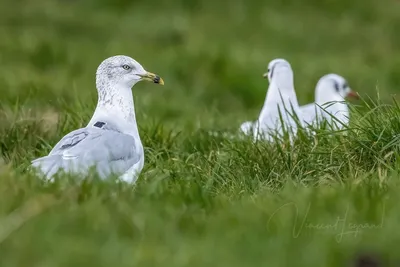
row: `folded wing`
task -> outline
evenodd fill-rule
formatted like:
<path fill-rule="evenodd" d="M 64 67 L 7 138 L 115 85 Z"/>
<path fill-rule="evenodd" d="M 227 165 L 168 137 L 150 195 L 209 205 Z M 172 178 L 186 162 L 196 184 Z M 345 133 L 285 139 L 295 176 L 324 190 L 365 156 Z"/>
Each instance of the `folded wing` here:
<path fill-rule="evenodd" d="M 104 178 L 112 174 L 121 175 L 140 160 L 140 155 L 136 152 L 135 141 L 133 137 L 113 130 L 108 130 L 97 128 L 81 128 L 70 133 L 61 139 L 47 156 L 32 161 L 32 166 L 38 168 L 49 178 L 62 169 L 67 172 L 86 174 L 94 166 L 100 176 Z"/>

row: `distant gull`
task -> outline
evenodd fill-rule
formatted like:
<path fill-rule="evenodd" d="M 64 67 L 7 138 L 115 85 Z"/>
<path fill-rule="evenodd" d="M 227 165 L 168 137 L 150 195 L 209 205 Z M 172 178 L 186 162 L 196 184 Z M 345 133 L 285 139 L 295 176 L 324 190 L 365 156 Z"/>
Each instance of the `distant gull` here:
<path fill-rule="evenodd" d="M 253 134 L 255 140 L 262 139 L 270 141 L 273 141 L 273 135 L 277 134 L 282 137 L 284 131 L 288 133 L 291 141 L 297 133 L 298 125 L 303 127 L 302 115 L 300 111 L 294 87 L 294 80 L 292 68 L 288 61 L 281 59 L 273 59 L 268 66 L 268 72 L 264 74 L 264 78 L 268 78 L 270 83 L 264 104 L 258 119 L 255 123 L 250 122 L 246 122 L 241 125 L 241 131 L 247 134 Z"/>
<path fill-rule="evenodd" d="M 135 182 L 144 165 L 144 152 L 137 127 L 132 90 L 133 86 L 140 81 L 149 81 L 163 85 L 164 81 L 158 75 L 145 71 L 141 65 L 130 57 L 119 55 L 104 60 L 97 69 L 96 76 L 96 85 L 98 92 L 98 102 L 94 114 L 86 127 L 73 131 L 62 138 L 51 151 L 49 155 L 32 161 L 32 166 L 50 180 L 60 170 L 70 173 L 86 175 L 91 168 L 97 171 L 100 177 L 104 179 L 114 174 L 124 181 L 129 182 Z"/>
<path fill-rule="evenodd" d="M 349 110 L 344 98 L 349 97 L 358 98 L 358 94 L 351 90 L 347 82 L 343 77 L 336 74 L 328 74 L 322 77 L 321 77 L 317 84 L 315 92 L 315 103 L 311 103 L 300 107 L 305 124 L 320 126 L 324 119 L 332 130 L 340 130 L 349 124 Z"/>

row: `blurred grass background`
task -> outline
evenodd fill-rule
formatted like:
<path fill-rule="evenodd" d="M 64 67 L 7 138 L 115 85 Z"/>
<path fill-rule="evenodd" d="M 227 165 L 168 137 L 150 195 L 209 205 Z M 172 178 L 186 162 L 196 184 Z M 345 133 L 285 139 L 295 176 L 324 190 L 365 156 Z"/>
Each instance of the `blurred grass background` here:
<path fill-rule="evenodd" d="M 359 253 L 381 257 L 390 267 L 400 260 L 396 245 L 400 239 L 398 223 L 400 214 L 398 190 L 398 134 L 400 130 L 400 109 L 395 105 L 385 108 L 370 107 L 352 114 L 353 130 L 347 136 L 335 135 L 332 139 L 324 132 L 317 135 L 317 143 L 305 140 L 288 150 L 272 145 L 254 145 L 246 141 L 235 142 L 202 134 L 203 129 L 237 129 L 242 121 L 256 119 L 264 101 L 268 83 L 262 76 L 270 60 L 281 56 L 291 62 L 295 75 L 295 86 L 300 105 L 313 101 L 315 84 L 325 73 L 336 73 L 345 77 L 353 89 L 366 99 L 380 97 L 382 104 L 391 103 L 400 85 L 400 2 L 392 0 L 310 0 L 230 1 L 170 0 L 136 1 L 120 0 L 54 1 L 2 0 L 0 4 L 0 144 L 2 158 L 0 172 L 0 266 L 158 266 L 340 266 L 351 265 Z M 117 53 L 132 56 L 147 69 L 160 75 L 165 79 L 165 87 L 142 83 L 134 88 L 137 118 L 146 153 L 146 165 L 136 188 L 111 182 L 63 180 L 48 186 L 23 171 L 31 159 L 47 153 L 60 137 L 72 130 L 85 125 L 91 116 L 97 100 L 94 72 L 102 60 Z M 36 204 L 35 199 L 48 193 L 59 201 L 50 198 Z M 49 211 L 38 210 L 35 218 L 35 207 L 51 206 Z M 14 231 L 8 230 L 19 223 L 26 223 Z M 17 210 L 25 202 L 27 209 Z M 353 104 L 365 106 L 361 101 Z"/>
<path fill-rule="evenodd" d="M 400 40 L 397 31 L 400 21 L 397 15 L 400 9 L 399 2 L 386 0 L 378 4 L 374 1 L 302 1 L 225 1 L 158 1 L 150 3 L 143 1 L 40 1 L 2 1 L 0 8 L 1 22 L 0 43 L 2 76 L 0 81 L 3 101 L 23 103 L 27 106 L 51 107 L 63 111 L 62 102 L 76 102 L 76 94 L 84 105 L 95 105 L 96 93 L 93 87 L 95 69 L 104 58 L 117 54 L 129 55 L 141 62 L 145 67 L 163 76 L 168 84 L 162 90 L 148 86 L 135 92 L 139 116 L 146 116 L 176 124 L 176 118 L 190 124 L 196 122 L 208 125 L 215 122 L 225 127 L 232 125 L 232 118 L 236 118 L 236 123 L 248 117 L 256 117 L 263 102 L 267 83 L 261 76 L 265 71 L 269 61 L 277 57 L 287 58 L 292 64 L 295 74 L 295 83 L 300 103 L 304 104 L 313 100 L 315 84 L 321 76 L 331 72 L 338 73 L 348 79 L 351 86 L 361 94 L 375 95 L 378 87 L 383 98 L 389 99 L 400 84 L 399 51 Z M 213 109 L 223 113 L 211 120 L 208 111 Z"/>

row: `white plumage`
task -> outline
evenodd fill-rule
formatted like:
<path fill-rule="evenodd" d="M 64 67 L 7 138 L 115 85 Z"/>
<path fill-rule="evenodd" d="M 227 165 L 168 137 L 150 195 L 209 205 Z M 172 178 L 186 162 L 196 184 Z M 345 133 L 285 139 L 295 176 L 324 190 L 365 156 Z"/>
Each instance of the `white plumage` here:
<path fill-rule="evenodd" d="M 327 122 L 328 127 L 333 130 L 340 130 L 347 126 L 349 122 L 349 110 L 344 98 L 349 97 L 358 97 L 356 93 L 352 91 L 347 82 L 343 77 L 336 74 L 327 74 L 320 78 L 316 86 L 315 93 L 315 102 L 300 107 L 304 121 L 307 124 L 313 125 L 317 127 L 322 125 L 323 121 Z"/>
<path fill-rule="evenodd" d="M 282 137 L 284 132 L 288 133 L 291 141 L 296 134 L 297 134 L 298 126 L 304 126 L 301 112 L 300 112 L 296 94 L 294 87 L 294 80 L 293 73 L 290 63 L 283 59 L 273 59 L 268 66 L 268 72 L 263 76 L 268 78 L 270 83 L 264 104 L 257 121 L 253 125 L 253 134 L 255 139 L 261 139 L 273 141 L 272 135 L 277 135 Z M 251 129 L 250 124 L 247 122 L 242 125 L 242 130 L 247 131 Z"/>

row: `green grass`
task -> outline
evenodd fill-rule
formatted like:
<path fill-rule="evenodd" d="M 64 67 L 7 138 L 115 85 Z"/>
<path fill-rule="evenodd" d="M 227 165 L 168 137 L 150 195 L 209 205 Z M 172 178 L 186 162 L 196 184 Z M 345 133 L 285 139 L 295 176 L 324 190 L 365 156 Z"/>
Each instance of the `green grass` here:
<path fill-rule="evenodd" d="M 295 266 L 347 266 L 361 254 L 371 255 L 382 259 L 388 267 L 400 262 L 397 245 L 400 239 L 399 175 L 400 109 L 396 93 L 400 87 L 400 38 L 398 33 L 400 5 L 397 1 L 345 0 L 197 1 L 128 1 L 124 0 L 52 1 L 5 1 L 0 5 L 0 266 Z M 86 125 L 92 114 L 97 98 L 94 82 L 95 69 L 102 60 L 115 54 L 126 54 L 138 60 L 145 68 L 163 76 L 165 87 L 142 83 L 134 88 L 136 110 L 142 141 L 145 147 L 145 166 L 136 186 L 89 177 L 83 182 L 75 177 L 63 177 L 48 185 L 25 171 L 31 160 L 48 153 L 53 145 L 69 131 Z M 222 136 L 208 136 L 207 131 L 236 131 L 243 120 L 255 120 L 263 104 L 268 84 L 262 77 L 269 61 L 281 56 L 290 61 L 294 70 L 296 91 L 301 105 L 313 101 L 315 84 L 322 75 L 333 72 L 345 76 L 353 89 L 359 92 L 363 100 L 351 103 L 351 125 L 342 134 L 319 130 L 314 138 L 301 135 L 293 146 L 227 139 Z"/>

